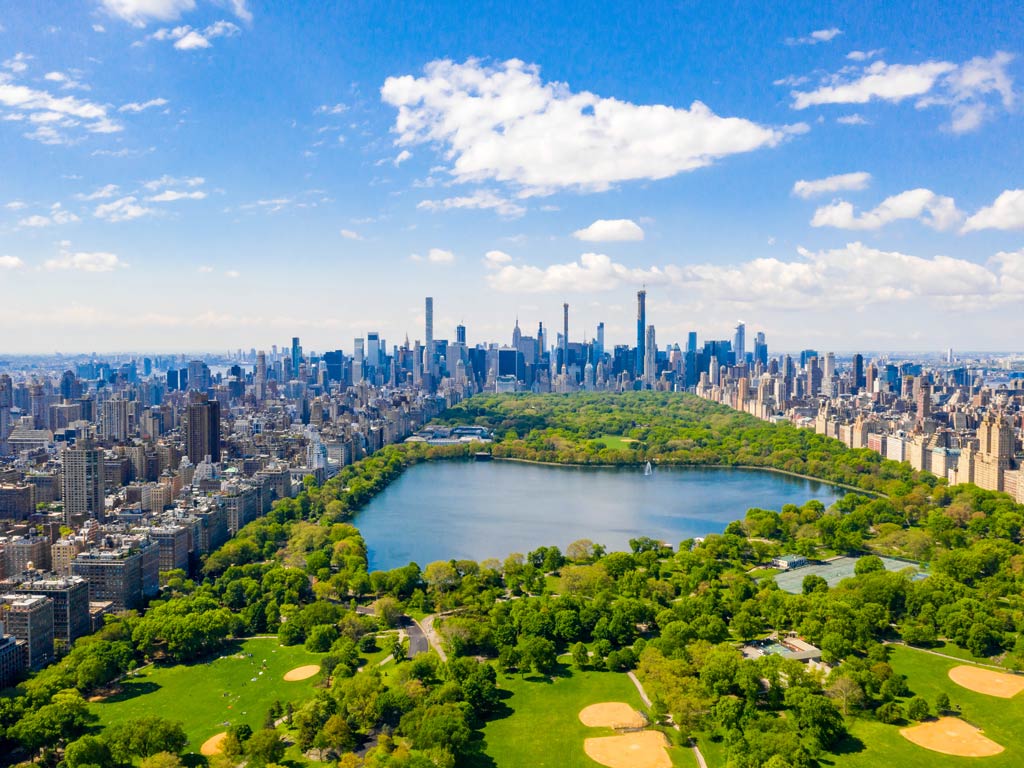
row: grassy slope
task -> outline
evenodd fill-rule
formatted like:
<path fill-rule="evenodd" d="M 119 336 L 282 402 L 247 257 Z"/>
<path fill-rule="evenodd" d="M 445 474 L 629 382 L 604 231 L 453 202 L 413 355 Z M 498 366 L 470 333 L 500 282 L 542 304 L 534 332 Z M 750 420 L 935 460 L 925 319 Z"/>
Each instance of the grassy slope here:
<path fill-rule="evenodd" d="M 167 667 L 149 667 L 124 684 L 124 693 L 92 706 L 104 726 L 147 715 L 155 714 L 181 721 L 190 740 L 188 751 L 198 752 L 200 746 L 210 736 L 225 730 L 224 722 L 247 722 L 254 730 L 262 727 L 267 711 L 274 700 L 296 703 L 310 697 L 318 677 L 298 682 L 283 682 L 283 675 L 293 667 L 319 663 L 320 654 L 309 653 L 301 646 L 281 647 L 275 639 L 249 639 L 211 662 Z M 259 674 L 264 658 L 268 666 L 263 675 Z M 239 653 L 252 654 L 252 658 L 236 658 Z"/>
<path fill-rule="evenodd" d="M 983 766 L 987 768 L 1007 768 L 1024 764 L 1024 733 L 1019 725 L 1024 714 L 1024 695 L 1008 700 L 972 692 L 952 682 L 947 675 L 949 670 L 959 663 L 905 647 L 896 647 L 891 661 L 896 672 L 907 675 L 911 692 L 928 700 L 933 709 L 937 694 L 944 691 L 948 694 L 953 706 L 960 705 L 964 719 L 983 730 L 988 737 L 1005 747 L 1005 751 L 997 756 L 982 758 L 961 758 L 933 752 L 911 744 L 898 733 L 901 726 L 886 725 L 866 719 L 851 720 L 851 732 L 856 739 L 847 753 L 821 761 L 823 765 L 834 765 L 838 768 L 873 768 L 884 765 L 912 768 L 936 768 L 940 766 Z"/>
<path fill-rule="evenodd" d="M 499 686 L 509 694 L 504 703 L 509 709 L 508 715 L 488 722 L 483 732 L 486 757 L 476 761 L 474 765 L 501 768 L 593 768 L 600 765 L 586 757 L 583 748 L 584 739 L 591 737 L 613 735 L 611 729 L 587 728 L 578 719 L 579 711 L 590 704 L 609 701 L 623 701 L 640 710 L 644 709 L 635 688 L 625 674 L 593 671 L 572 671 L 562 666 L 562 672 L 553 679 L 536 676 L 499 676 Z M 693 764 L 688 750 L 672 749 L 675 765 L 688 767 Z"/>

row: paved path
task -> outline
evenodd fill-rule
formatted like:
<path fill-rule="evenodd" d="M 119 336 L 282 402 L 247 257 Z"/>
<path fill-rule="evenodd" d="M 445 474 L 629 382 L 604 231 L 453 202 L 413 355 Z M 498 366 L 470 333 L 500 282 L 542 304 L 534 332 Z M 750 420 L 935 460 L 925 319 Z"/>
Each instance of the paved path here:
<path fill-rule="evenodd" d="M 994 669 L 1007 674 L 1015 674 L 1014 671 L 1002 666 L 984 663 L 971 660 L 916 646 L 912 646 L 902 641 L 889 641 L 885 644 L 903 646 L 913 650 L 925 653 L 966 664 Z"/>
<path fill-rule="evenodd" d="M 423 636 L 424 642 L 429 643 L 429 647 L 433 648 L 443 662 L 447 662 L 447 656 L 442 646 L 440 637 L 434 628 L 434 622 L 437 614 L 426 615 L 421 623 L 414 620 L 415 626 Z M 410 651 L 412 647 L 412 628 L 410 628 Z"/>
<path fill-rule="evenodd" d="M 652 706 L 651 701 L 641 683 L 632 670 L 626 674 L 635 686 L 644 704 L 649 708 Z M 689 743 L 699 768 L 708 768 L 707 764 L 695 740 L 691 738 Z M 678 725 L 672 722 L 671 715 L 668 715 L 667 719 L 674 729 L 678 731 L 680 730 Z"/>

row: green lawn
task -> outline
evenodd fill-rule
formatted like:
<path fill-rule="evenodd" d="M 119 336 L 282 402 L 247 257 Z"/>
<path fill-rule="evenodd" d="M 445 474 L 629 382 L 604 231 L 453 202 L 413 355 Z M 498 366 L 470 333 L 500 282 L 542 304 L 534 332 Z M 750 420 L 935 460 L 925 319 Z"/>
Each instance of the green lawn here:
<path fill-rule="evenodd" d="M 275 639 L 252 639 L 242 641 L 211 662 L 185 665 L 149 667 L 124 682 L 122 693 L 91 706 L 104 726 L 147 715 L 155 714 L 182 722 L 190 740 L 188 750 L 196 753 L 206 739 L 226 729 L 226 724 L 247 723 L 255 730 L 262 727 L 270 705 L 275 701 L 298 703 L 311 695 L 318 677 L 296 682 L 285 682 L 282 677 L 289 669 L 308 664 L 317 664 L 322 654 L 309 653 L 301 646 L 281 647 Z"/>
<path fill-rule="evenodd" d="M 898 766 L 902 768 L 936 768 L 940 766 L 983 766 L 987 768 L 1009 768 L 1024 764 L 1024 730 L 1019 726 L 1024 713 L 1024 696 L 1008 700 L 972 692 L 952 682 L 947 672 L 959 663 L 907 647 L 895 647 L 891 661 L 896 672 L 907 675 L 911 692 L 927 699 L 933 708 L 937 694 L 943 691 L 948 694 L 953 706 L 960 705 L 964 719 L 983 730 L 986 736 L 1005 747 L 1005 751 L 999 755 L 983 758 L 966 758 L 944 755 L 911 744 L 899 734 L 900 726 L 886 725 L 868 719 L 854 719 L 850 721 L 851 740 L 846 753 L 820 761 L 825 765 L 833 765 L 839 768 L 874 768 L 880 765 Z"/>
<path fill-rule="evenodd" d="M 508 709 L 507 714 L 487 723 L 483 731 L 485 756 L 472 764 L 500 768 L 596 768 L 599 764 L 589 759 L 582 748 L 585 738 L 614 734 L 610 729 L 588 728 L 581 723 L 578 716 L 580 710 L 591 704 L 612 701 L 623 701 L 643 712 L 644 707 L 634 686 L 625 674 L 593 671 L 573 671 L 563 666 L 560 673 L 552 679 L 535 675 L 525 677 L 499 675 L 499 687 L 508 695 L 503 702 Z M 689 750 L 671 749 L 675 765 L 689 768 L 694 764 Z"/>
<path fill-rule="evenodd" d="M 607 448 L 615 450 L 630 450 L 632 444 L 638 443 L 637 440 L 620 436 L 605 434 L 595 440 L 604 443 Z"/>

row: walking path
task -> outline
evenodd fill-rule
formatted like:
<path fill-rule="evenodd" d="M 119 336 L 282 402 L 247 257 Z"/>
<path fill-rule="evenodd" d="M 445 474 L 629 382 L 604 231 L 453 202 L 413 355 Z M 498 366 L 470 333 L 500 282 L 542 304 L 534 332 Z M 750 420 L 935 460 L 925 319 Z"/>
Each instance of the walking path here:
<path fill-rule="evenodd" d="M 653 705 L 642 684 L 632 670 L 626 674 L 636 687 L 641 699 L 646 706 L 649 708 Z M 689 743 L 699 768 L 708 768 L 707 764 L 695 740 L 691 738 Z M 678 731 L 680 730 L 679 726 L 673 722 L 669 714 L 667 718 L 672 727 Z"/>
<path fill-rule="evenodd" d="M 995 669 L 1007 674 L 1014 674 L 1013 671 L 1002 666 L 984 663 L 920 647 L 909 645 L 902 641 L 889 641 L 885 644 L 904 646 L 913 650 L 933 655 L 965 664 L 970 664 L 975 666 L 984 667 Z"/>

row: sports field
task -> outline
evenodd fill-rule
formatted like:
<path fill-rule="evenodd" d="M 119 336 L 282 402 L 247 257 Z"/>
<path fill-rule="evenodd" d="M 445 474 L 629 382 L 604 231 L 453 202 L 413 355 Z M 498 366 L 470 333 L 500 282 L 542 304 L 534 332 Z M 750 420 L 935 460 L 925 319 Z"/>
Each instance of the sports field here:
<path fill-rule="evenodd" d="M 281 647 L 276 639 L 249 639 L 224 650 L 220 657 L 207 663 L 146 668 L 135 677 L 125 681 L 122 693 L 90 706 L 105 726 L 152 714 L 181 721 L 190 740 L 186 751 L 197 753 L 204 742 L 230 725 L 245 722 L 255 730 L 262 726 L 269 708 L 274 701 L 298 703 L 310 696 L 318 679 L 316 675 L 300 681 L 286 682 L 283 677 L 291 670 L 307 665 L 317 665 L 322 654 L 309 653 L 301 646 Z"/>
<path fill-rule="evenodd" d="M 935 768 L 939 766 L 977 766 L 987 768 L 1010 768 L 1024 764 L 1024 733 L 1020 726 L 1024 713 L 1024 693 L 1009 699 L 968 690 L 952 680 L 949 675 L 950 670 L 959 666 L 961 662 L 936 656 L 914 649 L 899 646 L 894 648 L 891 662 L 895 672 L 907 675 L 909 687 L 913 693 L 924 697 L 934 709 L 935 698 L 942 691 L 948 695 L 953 706 L 960 705 L 963 721 L 980 729 L 984 736 L 1004 748 L 1001 753 L 985 757 L 961 757 L 944 754 L 914 744 L 899 732 L 909 724 L 889 725 L 862 718 L 852 718 L 848 721 L 853 739 L 847 744 L 845 753 L 835 757 L 830 755 L 820 761 L 824 765 L 833 765 L 839 768 L 874 768 L 880 765 L 898 766 L 902 768 Z"/>
<path fill-rule="evenodd" d="M 793 594 L 799 594 L 802 590 L 803 579 L 809 575 L 816 575 L 824 578 L 830 588 L 835 586 L 844 579 L 854 577 L 856 563 L 861 558 L 844 556 L 835 558 L 819 565 L 808 565 L 779 573 L 774 577 L 780 589 Z M 911 569 L 915 574 L 914 578 L 921 578 L 925 575 L 912 563 L 885 557 L 880 557 L 886 570 L 896 572 L 906 569 Z"/>
<path fill-rule="evenodd" d="M 553 679 L 536 675 L 525 677 L 500 675 L 498 682 L 500 688 L 509 694 L 504 701 L 508 715 L 489 722 L 485 725 L 483 750 L 489 759 L 479 764 L 505 768 L 597 768 L 600 764 L 590 759 L 584 751 L 584 741 L 589 738 L 614 736 L 616 732 L 608 728 L 587 727 L 580 719 L 580 711 L 591 705 L 606 702 L 622 702 L 639 711 L 645 711 L 636 689 L 625 674 L 593 671 L 572 671 L 564 666 Z M 690 750 L 673 748 L 667 750 L 673 766 L 695 766 Z"/>

